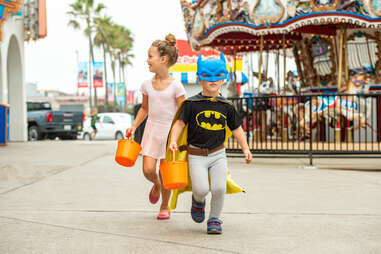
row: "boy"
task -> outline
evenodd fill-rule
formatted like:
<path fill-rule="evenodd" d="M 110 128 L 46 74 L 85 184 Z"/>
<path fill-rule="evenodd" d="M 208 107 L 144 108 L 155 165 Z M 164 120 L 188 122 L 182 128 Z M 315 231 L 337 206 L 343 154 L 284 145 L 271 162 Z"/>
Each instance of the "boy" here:
<path fill-rule="evenodd" d="M 186 150 L 188 153 L 188 164 L 192 185 L 192 202 L 191 215 L 193 220 L 198 223 L 204 222 L 205 216 L 205 198 L 209 191 L 209 177 L 210 179 L 210 189 L 212 194 L 210 215 L 207 224 L 207 234 L 221 234 L 222 230 L 220 216 L 222 211 L 228 176 L 227 162 L 224 144 L 231 130 L 233 135 L 238 142 L 245 156 L 246 162 L 250 163 L 252 159 L 252 155 L 248 146 L 242 127 L 242 120 L 232 104 L 224 98 L 220 96 L 219 90 L 227 77 L 228 73 L 226 67 L 226 62 L 224 57 L 221 53 L 220 59 L 216 59 L 202 60 L 200 54 L 197 64 L 197 77 L 202 87 L 201 93 L 185 101 L 172 128 L 169 141 L 169 149 L 173 151 L 180 150 Z M 184 129 L 187 125 L 187 145 L 183 146 L 177 147 L 177 142 Z"/>
<path fill-rule="evenodd" d="M 97 133 L 96 122 L 99 122 L 100 117 L 98 116 L 98 112 L 97 108 L 94 108 L 93 111 L 94 112 L 90 115 L 91 119 L 91 127 L 93 130 L 90 134 L 90 139 L 93 140 L 94 140 Z"/>

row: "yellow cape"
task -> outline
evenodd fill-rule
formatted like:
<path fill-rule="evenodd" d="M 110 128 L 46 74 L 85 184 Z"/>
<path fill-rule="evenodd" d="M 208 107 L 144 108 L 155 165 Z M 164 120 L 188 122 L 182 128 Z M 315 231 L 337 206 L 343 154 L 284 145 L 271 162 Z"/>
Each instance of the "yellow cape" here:
<path fill-rule="evenodd" d="M 184 192 L 188 191 L 192 191 L 191 180 L 188 172 L 188 184 L 185 188 L 173 190 L 172 195 L 170 202 L 170 210 L 174 210 L 177 205 L 178 195 Z M 232 178 L 229 169 L 228 172 L 226 193 L 229 194 L 244 192 L 243 188 L 237 185 Z M 177 120 L 185 102 L 183 102 L 178 109 L 174 118 L 168 138 L 167 145 L 166 156 L 165 161 L 171 161 L 172 156 L 172 152 L 168 148 L 171 140 L 170 139 L 171 134 L 173 125 Z M 177 142 L 178 147 L 183 145 L 187 145 L 188 129 L 188 125 L 186 125 L 183 130 Z M 231 104 L 226 100 L 215 98 L 202 98 L 195 96 L 186 101 L 198 101 L 202 100 L 217 101 Z M 178 149 L 176 152 L 176 160 L 183 161 L 188 161 L 188 152 L 184 151 L 180 152 Z M 226 124 L 226 131 L 225 144 L 232 133 Z"/>

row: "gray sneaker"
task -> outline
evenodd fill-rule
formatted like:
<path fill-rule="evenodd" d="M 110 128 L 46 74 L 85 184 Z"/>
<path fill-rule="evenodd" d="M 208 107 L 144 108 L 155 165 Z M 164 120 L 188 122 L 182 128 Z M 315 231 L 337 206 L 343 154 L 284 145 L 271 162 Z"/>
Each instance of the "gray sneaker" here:
<path fill-rule="evenodd" d="M 220 219 L 212 217 L 207 222 L 207 233 L 210 234 L 222 234 L 222 229 L 221 224 L 223 223 Z"/>

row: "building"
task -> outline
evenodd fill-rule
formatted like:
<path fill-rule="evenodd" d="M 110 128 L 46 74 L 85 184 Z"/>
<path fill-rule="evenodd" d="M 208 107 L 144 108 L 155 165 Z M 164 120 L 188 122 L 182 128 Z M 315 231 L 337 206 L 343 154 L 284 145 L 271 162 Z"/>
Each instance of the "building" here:
<path fill-rule="evenodd" d="M 9 125 L 10 133 L 10 141 L 26 141 L 27 137 L 26 94 L 24 72 L 25 67 L 24 62 L 24 40 L 35 40 L 46 37 L 46 15 L 45 0 L 24 0 L 23 12 L 21 11 L 23 2 L 22 0 L 0 0 L 0 103 L 10 105 L 10 121 Z"/>

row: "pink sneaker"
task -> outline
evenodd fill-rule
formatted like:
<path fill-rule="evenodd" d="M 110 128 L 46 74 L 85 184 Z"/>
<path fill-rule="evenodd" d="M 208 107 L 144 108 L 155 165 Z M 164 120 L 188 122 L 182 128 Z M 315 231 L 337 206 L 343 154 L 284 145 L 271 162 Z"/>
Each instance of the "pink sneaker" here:
<path fill-rule="evenodd" d="M 153 192 L 154 186 L 153 186 L 150 191 L 149 196 L 149 200 L 151 204 L 156 204 L 158 201 L 160 197 L 160 193 L 159 192 L 159 196 L 155 197 L 154 195 L 153 197 Z"/>
<path fill-rule="evenodd" d="M 170 219 L 170 212 L 169 210 L 167 214 L 165 214 L 159 213 L 157 217 L 158 220 L 163 220 Z"/>

